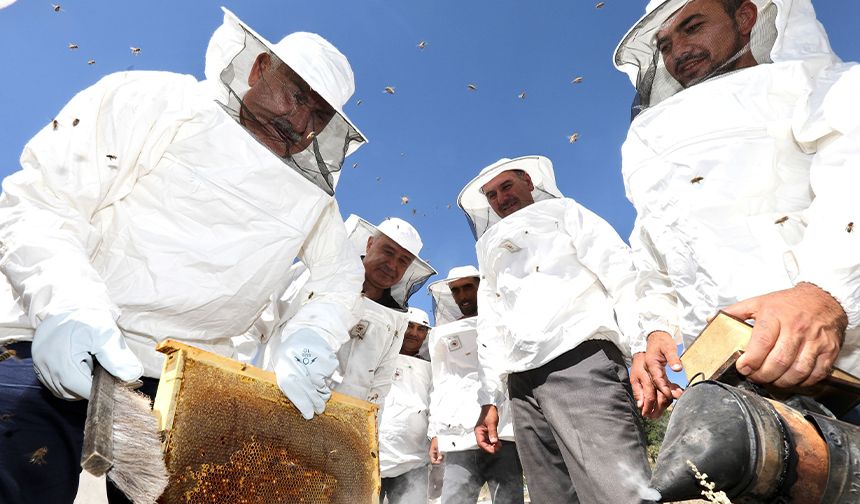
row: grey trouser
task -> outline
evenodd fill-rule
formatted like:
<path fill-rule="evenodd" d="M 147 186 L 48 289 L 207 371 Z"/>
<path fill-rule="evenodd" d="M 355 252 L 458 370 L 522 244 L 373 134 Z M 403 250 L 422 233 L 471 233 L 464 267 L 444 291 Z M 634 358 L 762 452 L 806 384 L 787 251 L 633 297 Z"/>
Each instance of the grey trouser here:
<path fill-rule="evenodd" d="M 490 454 L 480 449 L 476 449 L 445 453 L 441 504 L 476 504 L 481 487 L 487 482 L 493 504 L 524 504 L 522 467 L 519 460 L 516 443 L 503 441 L 500 453 Z"/>
<path fill-rule="evenodd" d="M 429 465 L 424 465 L 397 476 L 389 478 L 382 478 L 381 483 L 380 504 L 382 504 L 386 495 L 390 504 L 427 504 L 428 500 L 428 483 Z"/>
<path fill-rule="evenodd" d="M 538 368 L 508 375 L 508 383 L 518 449 L 532 502 L 544 504 L 566 503 L 601 504 L 624 504 L 645 502 L 638 497 L 640 489 L 647 487 L 651 472 L 646 457 L 644 432 L 629 382 L 629 376 L 620 351 L 613 343 L 602 340 L 589 340 Z"/>

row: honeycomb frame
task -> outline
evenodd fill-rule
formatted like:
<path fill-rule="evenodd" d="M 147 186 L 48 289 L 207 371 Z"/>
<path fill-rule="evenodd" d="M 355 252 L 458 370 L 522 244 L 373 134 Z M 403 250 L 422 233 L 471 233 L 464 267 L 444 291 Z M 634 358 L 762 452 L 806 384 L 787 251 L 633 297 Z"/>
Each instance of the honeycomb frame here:
<path fill-rule="evenodd" d="M 376 405 L 334 392 L 324 413 L 309 421 L 303 419 L 298 411 L 279 389 L 273 373 L 172 340 L 165 340 L 156 348 L 167 355 L 153 408 L 158 418 L 163 437 L 162 447 L 171 481 L 159 501 L 164 504 L 183 503 L 305 503 L 322 504 L 359 503 L 378 504 L 380 487 Z"/>

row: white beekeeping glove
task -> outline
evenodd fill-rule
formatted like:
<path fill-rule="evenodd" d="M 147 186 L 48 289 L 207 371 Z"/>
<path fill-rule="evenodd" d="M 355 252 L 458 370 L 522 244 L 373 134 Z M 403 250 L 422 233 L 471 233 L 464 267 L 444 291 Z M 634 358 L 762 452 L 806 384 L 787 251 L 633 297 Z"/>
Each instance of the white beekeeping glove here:
<path fill-rule="evenodd" d="M 110 312 L 96 310 L 81 310 L 73 312 L 49 316 L 36 329 L 32 345 L 32 355 L 35 371 L 41 382 L 56 396 L 68 400 L 89 399 L 92 382 L 93 356 L 97 359 L 103 368 L 118 379 L 128 382 L 138 379 L 143 373 L 143 367 L 140 361 L 126 345 L 125 340 Z"/>
<path fill-rule="evenodd" d="M 322 414 L 325 408 L 325 404 L 332 394 L 326 380 L 331 377 L 338 365 L 338 361 L 334 351 L 322 337 L 312 330 L 303 328 L 287 336 L 279 346 L 274 362 L 274 369 L 280 389 L 299 411 L 305 419 L 312 420 L 314 413 Z"/>

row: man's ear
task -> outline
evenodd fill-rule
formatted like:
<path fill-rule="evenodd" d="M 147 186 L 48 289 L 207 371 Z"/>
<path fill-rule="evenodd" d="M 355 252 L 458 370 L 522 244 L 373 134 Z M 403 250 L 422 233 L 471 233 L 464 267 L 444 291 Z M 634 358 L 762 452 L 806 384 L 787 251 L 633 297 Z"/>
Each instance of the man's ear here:
<path fill-rule="evenodd" d="M 373 241 L 373 237 L 368 237 L 368 238 L 366 246 L 365 255 L 368 253 L 372 246 Z"/>
<path fill-rule="evenodd" d="M 745 0 L 738 8 L 735 14 L 735 20 L 738 26 L 739 31 L 742 36 L 749 37 L 757 19 L 757 7 L 751 0 Z"/>
<path fill-rule="evenodd" d="M 264 71 L 268 70 L 269 66 L 271 63 L 271 58 L 269 54 L 264 51 L 257 56 L 248 77 L 248 82 L 249 86 L 254 86 L 259 80 L 261 78 Z"/>
<path fill-rule="evenodd" d="M 534 190 L 534 185 L 530 176 L 527 172 L 523 172 L 523 179 L 528 182 L 530 192 Z"/>

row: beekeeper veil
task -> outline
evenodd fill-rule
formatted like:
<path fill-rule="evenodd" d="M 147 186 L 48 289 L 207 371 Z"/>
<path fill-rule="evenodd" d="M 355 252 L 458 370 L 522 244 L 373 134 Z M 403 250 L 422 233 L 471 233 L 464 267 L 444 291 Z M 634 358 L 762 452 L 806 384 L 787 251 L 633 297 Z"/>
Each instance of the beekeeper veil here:
<path fill-rule="evenodd" d="M 778 5 L 786 2 L 778 0 L 653 0 L 646 6 L 646 13 L 624 37 L 615 52 L 614 61 L 616 67 L 629 75 L 637 90 L 637 107 L 643 109 L 654 105 L 686 88 L 720 75 L 753 65 L 772 62 L 771 53 L 778 35 L 777 25 Z"/>
<path fill-rule="evenodd" d="M 482 190 L 482 187 L 504 171 L 523 171 L 529 175 L 534 186 L 532 196 L 535 202 L 543 200 L 562 196 L 556 185 L 552 164 L 550 160 L 542 156 L 525 156 L 513 159 L 504 158 L 482 169 L 478 176 L 473 179 L 463 188 L 458 197 L 458 205 L 464 210 L 476 240 L 490 227 L 501 219 L 491 207 Z"/>
<path fill-rule="evenodd" d="M 213 35 L 207 50 L 205 73 L 208 81 L 214 84 L 218 91 L 218 100 L 225 110 L 258 140 L 292 168 L 329 194 L 333 194 L 345 157 L 366 142 L 365 138 L 344 114 L 343 107 L 354 92 L 354 77 L 346 57 L 319 35 L 303 32 L 292 33 L 273 45 L 251 29 L 228 10 L 224 9 L 224 22 Z"/>
<path fill-rule="evenodd" d="M 461 319 L 464 315 L 454 299 L 449 286 L 451 282 L 465 278 L 479 278 L 480 274 L 478 269 L 472 265 L 453 267 L 449 272 L 447 278 L 433 282 L 428 286 L 428 290 L 431 296 L 435 323 L 437 326 Z"/>
<path fill-rule="evenodd" d="M 406 270 L 400 281 L 391 287 L 391 297 L 405 310 L 409 298 L 422 287 L 429 277 L 436 274 L 436 270 L 418 256 L 423 245 L 416 229 L 404 220 L 397 218 L 388 218 L 377 226 L 375 226 L 355 214 L 349 216 L 345 222 L 347 234 L 356 251 L 363 255 L 366 249 L 368 238 L 381 235 L 385 235 L 414 256 L 414 260 Z"/>

